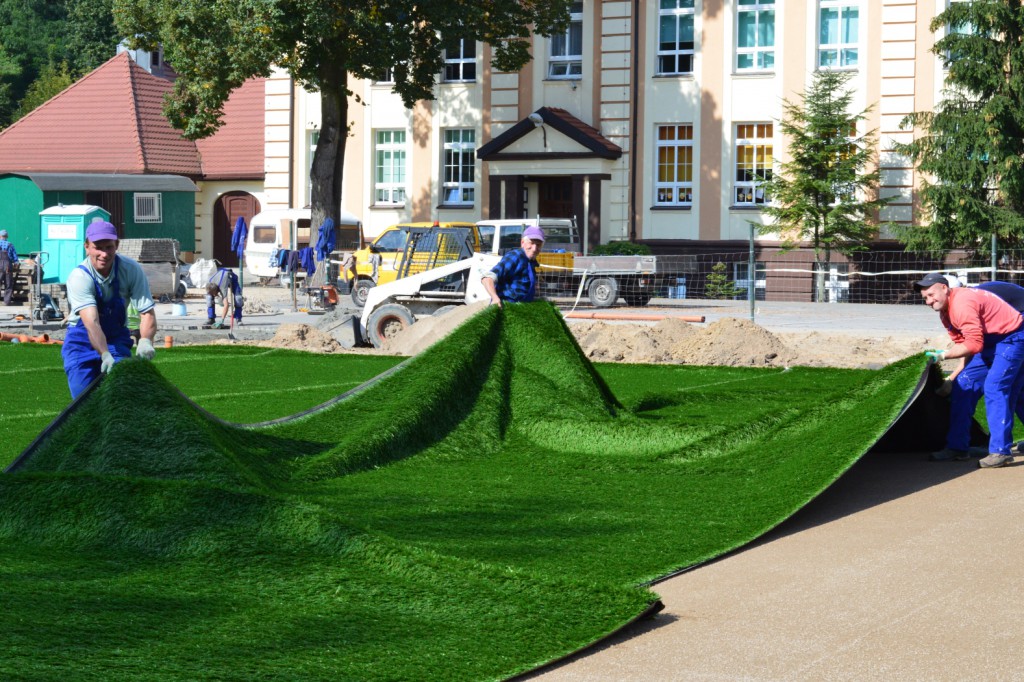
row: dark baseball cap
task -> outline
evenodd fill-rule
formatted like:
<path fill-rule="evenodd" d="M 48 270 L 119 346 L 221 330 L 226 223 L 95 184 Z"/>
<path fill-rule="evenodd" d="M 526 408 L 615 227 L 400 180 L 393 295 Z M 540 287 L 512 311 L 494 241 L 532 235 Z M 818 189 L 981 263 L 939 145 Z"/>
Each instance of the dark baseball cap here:
<path fill-rule="evenodd" d="M 914 282 L 914 288 L 919 291 L 923 289 L 928 288 L 935 284 L 939 284 L 940 283 L 949 286 L 949 282 L 944 275 L 936 272 L 926 274 L 921 280 Z"/>

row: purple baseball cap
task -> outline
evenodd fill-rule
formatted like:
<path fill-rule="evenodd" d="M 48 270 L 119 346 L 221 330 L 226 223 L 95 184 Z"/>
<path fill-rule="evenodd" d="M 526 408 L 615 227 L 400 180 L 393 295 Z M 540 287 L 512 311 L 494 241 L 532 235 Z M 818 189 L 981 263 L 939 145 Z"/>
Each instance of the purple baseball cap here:
<path fill-rule="evenodd" d="M 119 238 L 115 226 L 109 222 L 105 221 L 96 221 L 89 224 L 86 230 L 86 239 L 94 243 L 103 240 L 118 240 Z"/>
<path fill-rule="evenodd" d="M 543 230 L 538 226 L 530 226 L 525 229 L 522 236 L 527 239 L 545 241 L 545 236 Z"/>

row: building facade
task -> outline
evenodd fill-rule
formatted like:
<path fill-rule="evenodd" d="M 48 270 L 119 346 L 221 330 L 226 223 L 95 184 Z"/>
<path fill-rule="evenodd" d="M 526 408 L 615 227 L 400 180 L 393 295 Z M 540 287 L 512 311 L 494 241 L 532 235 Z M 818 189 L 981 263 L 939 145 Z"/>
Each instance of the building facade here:
<path fill-rule="evenodd" d="M 764 196 L 758 185 L 787 149 L 778 124 L 785 100 L 798 101 L 818 68 L 851 71 L 855 113 L 871 108 L 864 129 L 878 131 L 883 196 L 893 199 L 879 218 L 902 223 L 914 222 L 914 172 L 908 161 L 892 151 L 893 143 L 909 141 L 915 132 L 899 128 L 905 114 L 931 108 L 942 80 L 940 60 L 930 51 L 935 39 L 928 24 L 946 5 L 896 0 L 638 0 L 634 2 L 587 0 L 573 4 L 572 24 L 565 35 L 533 38 L 533 61 L 516 74 L 493 70 L 489 45 L 446 38 L 445 67 L 436 84 L 436 98 L 407 109 L 392 91 L 386 73 L 376 82 L 356 82 L 350 107 L 352 131 L 346 154 L 343 208 L 361 216 L 370 235 L 399 220 L 459 220 L 540 215 L 576 218 L 589 244 L 628 239 L 663 245 L 748 239 L 751 221 L 761 223 Z M 309 199 L 308 170 L 319 124 L 318 97 L 294 87 L 285 74 L 267 80 L 266 191 L 268 206 L 305 205 Z"/>

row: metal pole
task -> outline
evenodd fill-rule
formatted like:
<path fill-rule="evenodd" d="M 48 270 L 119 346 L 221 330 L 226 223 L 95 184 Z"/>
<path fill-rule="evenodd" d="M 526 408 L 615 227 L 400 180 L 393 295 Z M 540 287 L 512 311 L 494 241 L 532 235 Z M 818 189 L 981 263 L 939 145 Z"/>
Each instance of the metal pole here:
<path fill-rule="evenodd" d="M 997 238 L 996 233 L 993 233 L 991 239 L 991 280 L 996 282 L 997 278 Z"/>
<path fill-rule="evenodd" d="M 749 250 L 748 261 L 748 300 L 750 308 L 750 320 L 755 323 L 755 289 L 756 283 L 755 260 L 754 235 L 755 231 L 753 222 L 750 222 L 750 229 Z"/>

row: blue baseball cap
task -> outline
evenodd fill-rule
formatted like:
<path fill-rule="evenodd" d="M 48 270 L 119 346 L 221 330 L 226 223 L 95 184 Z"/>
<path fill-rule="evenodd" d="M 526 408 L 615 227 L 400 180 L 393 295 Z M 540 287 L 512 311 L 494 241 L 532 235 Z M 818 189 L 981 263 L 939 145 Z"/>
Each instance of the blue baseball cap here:
<path fill-rule="evenodd" d="M 118 240 L 119 238 L 115 226 L 109 222 L 105 221 L 97 221 L 89 224 L 86 230 L 86 239 L 91 242 L 95 243 L 101 240 Z"/>

